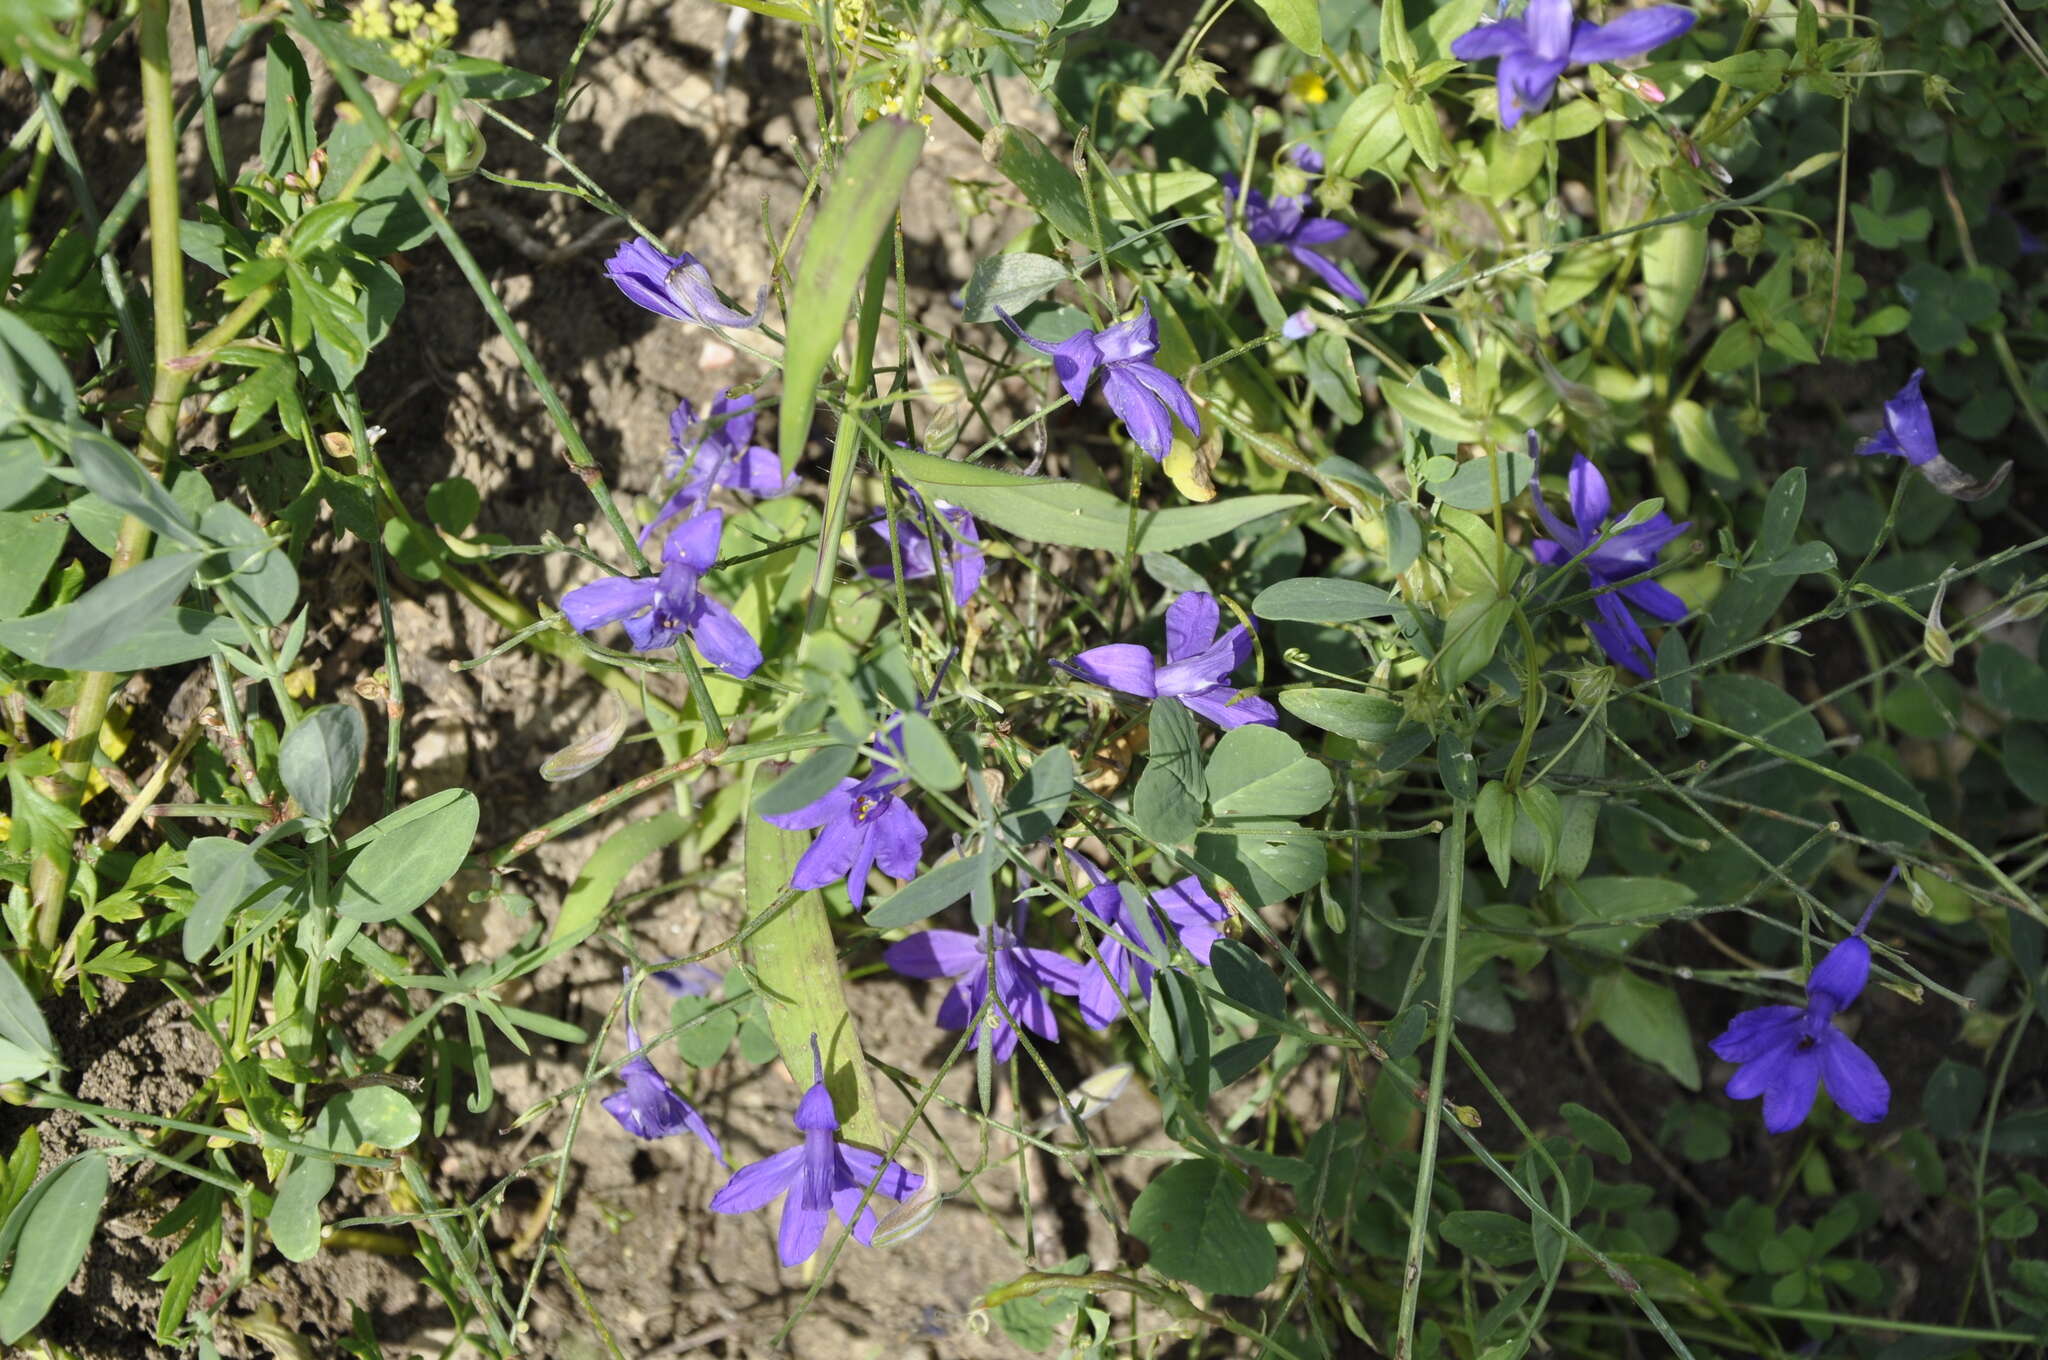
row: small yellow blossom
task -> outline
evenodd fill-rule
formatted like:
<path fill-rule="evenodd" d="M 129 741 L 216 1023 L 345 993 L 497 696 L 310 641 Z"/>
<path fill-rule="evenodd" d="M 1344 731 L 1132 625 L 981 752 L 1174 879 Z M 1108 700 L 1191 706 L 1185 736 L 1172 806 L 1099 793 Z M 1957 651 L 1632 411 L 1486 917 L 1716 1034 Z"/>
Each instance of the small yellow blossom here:
<path fill-rule="evenodd" d="M 1287 87 L 1289 93 L 1310 105 L 1319 105 L 1327 102 L 1329 95 L 1327 87 L 1321 75 L 1312 71 L 1299 73 L 1289 79 Z"/>

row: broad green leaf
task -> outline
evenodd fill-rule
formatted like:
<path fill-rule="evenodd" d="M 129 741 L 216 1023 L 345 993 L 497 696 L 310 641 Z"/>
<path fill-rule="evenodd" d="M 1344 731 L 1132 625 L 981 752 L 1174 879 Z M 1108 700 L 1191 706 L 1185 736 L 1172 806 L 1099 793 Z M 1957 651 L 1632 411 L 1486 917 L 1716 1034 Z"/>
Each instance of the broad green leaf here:
<path fill-rule="evenodd" d="M 203 562 L 200 553 L 174 552 L 144 560 L 118 575 L 108 577 L 73 602 L 52 613 L 64 616 L 42 663 L 63 669 L 99 669 L 91 664 L 172 610 Z"/>
<path fill-rule="evenodd" d="M 223 588 L 231 593 L 239 607 L 251 614 L 258 623 L 277 627 L 287 621 L 299 594 L 299 577 L 289 558 L 272 542 L 270 535 L 241 510 L 225 502 L 216 502 L 205 511 L 200 520 L 203 531 L 222 547 L 222 551 L 209 555 L 204 568 L 209 577 L 233 571 Z"/>
<path fill-rule="evenodd" d="M 1686 399 L 1673 403 L 1670 411 L 1670 420 L 1681 450 L 1696 464 L 1714 476 L 1733 481 L 1740 478 L 1740 471 L 1723 443 L 1710 413 L 1698 402 Z"/>
<path fill-rule="evenodd" d="M 1589 991 L 1588 1015 L 1602 1024 L 1626 1049 L 1660 1066 L 1689 1091 L 1700 1089 L 1700 1070 L 1692 1036 L 1677 994 L 1667 987 L 1648 981 L 1623 968 L 1596 977 Z"/>
<path fill-rule="evenodd" d="M 679 813 L 668 811 L 644 820 L 629 823 L 612 833 L 584 863 L 563 901 L 549 939 L 551 943 L 583 936 L 596 926 L 626 875 L 641 862 L 679 840 L 691 827 Z"/>
<path fill-rule="evenodd" d="M 1857 831 L 1873 840 L 1892 844 L 1909 851 L 1921 848 L 1932 833 L 1925 824 L 1880 803 L 1867 794 L 1847 788 L 1837 788 L 1844 807 Z M 1862 750 L 1843 759 L 1838 767 L 1840 773 L 1928 818 L 1931 812 L 1926 798 L 1908 777 L 1872 750 Z M 1979 678 L 1984 676 L 1980 660 Z"/>
<path fill-rule="evenodd" d="M 1210 961 L 1217 984 L 1227 997 L 1249 1012 L 1285 1019 L 1287 1011 L 1285 988 L 1269 967 L 1248 947 L 1236 940 L 1224 939 L 1213 944 Z"/>
<path fill-rule="evenodd" d="M 1635 924 L 1610 928 L 1572 931 L 1571 942 L 1618 955 L 1631 947 L 1661 919 L 1693 903 L 1695 891 L 1681 883 L 1646 877 L 1596 876 L 1565 883 L 1557 896 L 1567 918 L 1575 923 L 1627 920 Z"/>
<path fill-rule="evenodd" d="M 840 343 L 855 292 L 895 214 L 900 196 L 924 145 L 925 130 L 899 117 L 873 121 L 846 147 L 812 223 L 790 297 L 789 328 L 783 363 L 783 394 L 779 422 L 779 453 L 785 472 L 793 469 L 809 436 L 819 381 L 833 349 Z"/>
<path fill-rule="evenodd" d="M 1440 678 L 1446 690 L 1454 690 L 1486 667 L 1496 654 L 1501 636 L 1512 616 L 1512 601 L 1489 592 L 1472 595 L 1456 607 L 1445 623 L 1444 644 L 1437 661 Z"/>
<path fill-rule="evenodd" d="M 963 506 L 979 518 L 1022 538 L 1045 543 L 1123 553 L 1129 543 L 1131 520 L 1130 504 L 1101 489 L 1076 482 L 1021 475 L 895 448 L 885 451 L 894 468 L 926 494 Z M 1294 495 L 1250 495 L 1224 498 L 1205 504 L 1140 511 L 1137 516 L 1137 549 L 1141 552 L 1172 552 L 1221 536 L 1255 520 L 1308 503 L 1309 497 Z"/>
<path fill-rule="evenodd" d="M 196 837 L 187 848 L 187 878 L 195 899 L 182 925 L 181 948 L 187 962 L 198 963 L 212 952 L 231 912 L 269 882 L 253 845 L 220 836 Z"/>
<path fill-rule="evenodd" d="M 1199 1160 L 1174 1163 L 1152 1179 L 1131 1208 L 1130 1232 L 1150 1248 L 1150 1266 L 1169 1278 L 1180 1280 L 1211 1293 L 1244 1296 L 1256 1294 L 1271 1282 L 1277 1269 L 1277 1250 L 1263 1226 L 1248 1217 L 1239 1206 L 1246 1192 L 1233 1173 L 1213 1161 Z"/>
<path fill-rule="evenodd" d="M 941 792 L 948 792 L 960 788 L 964 781 L 965 773 L 957 756 L 937 726 L 921 714 L 913 711 L 903 714 L 900 730 L 907 772 L 922 787 Z"/>
<path fill-rule="evenodd" d="M 387 922 L 414 910 L 434 896 L 463 863 L 475 836 L 480 808 L 474 793 L 452 788 L 396 810 L 349 840 L 347 848 L 356 852 L 347 863 L 338 885 L 335 908 L 340 917 L 367 922 Z"/>
<path fill-rule="evenodd" d="M 188 548 L 201 548 L 207 545 L 194 526 L 191 515 L 156 478 L 150 475 L 130 452 L 98 432 L 74 426 L 70 457 L 76 471 L 73 479 L 125 513 L 135 515 L 157 533 Z"/>
<path fill-rule="evenodd" d="M 1580 1143 L 1590 1150 L 1609 1156 L 1625 1165 L 1632 1161 L 1632 1151 L 1625 1136 L 1604 1117 L 1582 1105 L 1572 1102 L 1566 1102 L 1560 1106 L 1560 1113 Z"/>
<path fill-rule="evenodd" d="M 1811 757 L 1825 753 L 1827 741 L 1816 717 L 1783 689 L 1758 676 L 1739 674 L 1707 674 L 1698 685 L 1702 706 L 1710 716 L 1742 736 L 1794 754 Z"/>
<path fill-rule="evenodd" d="M 1133 794 L 1132 815 L 1137 829 L 1146 839 L 1162 845 L 1180 845 L 1189 839 L 1200 824 L 1208 789 L 1202 763 L 1200 734 L 1191 712 L 1175 699 L 1155 701 L 1150 711 L 1148 759 Z"/>
<path fill-rule="evenodd" d="M 98 649 L 76 658 L 71 669 L 126 672 L 176 664 L 212 655 L 217 643 L 238 644 L 245 640 L 232 619 L 194 609 L 169 607 L 126 634 L 104 637 Z M 73 612 L 86 602 L 82 598 L 59 608 L 0 624 L 0 645 L 35 664 L 57 666 L 61 637 L 72 628 Z"/>
<path fill-rule="evenodd" d="M 1531 1260 L 1537 1255 L 1530 1221 L 1499 1212 L 1480 1210 L 1459 1210 L 1445 1215 L 1439 1227 L 1440 1234 L 1445 1241 L 1465 1252 L 1495 1266 L 1512 1266 Z"/>
<path fill-rule="evenodd" d="M 1303 688 L 1282 691 L 1278 696 L 1280 707 L 1313 726 L 1356 741 L 1384 742 L 1390 739 L 1403 721 L 1404 710 L 1398 702 L 1378 695 L 1332 688 Z"/>
<path fill-rule="evenodd" d="M 1677 333 L 1699 289 L 1706 263 L 1709 216 L 1703 214 L 1644 233 L 1641 254 L 1641 268 L 1646 298 L 1645 333 L 1657 344 L 1667 343 Z M 1695 181 L 1669 168 L 1659 175 L 1662 215 L 1681 213 L 1702 207 L 1705 198 Z"/>
<path fill-rule="evenodd" d="M 374 1085 L 350 1090 L 332 1098 L 323 1109 L 317 1127 L 327 1131 L 326 1144 L 333 1152 L 353 1153 L 363 1144 L 395 1150 L 410 1146 L 423 1131 L 419 1110 L 400 1091 L 386 1086 Z"/>
<path fill-rule="evenodd" d="M 1296 740 L 1270 726 L 1248 724 L 1224 734 L 1213 751 L 1206 768 L 1211 809 L 1218 818 L 1254 816 L 1269 818 L 1307 815 L 1323 808 L 1332 796 L 1333 781 L 1328 767 L 1307 754 Z"/>
<path fill-rule="evenodd" d="M 997 307 L 1013 314 L 1036 300 L 1070 277 L 1070 268 L 1063 262 L 1051 257 L 1025 252 L 1013 252 L 988 257 L 977 264 L 965 290 L 962 320 L 970 322 L 997 321 Z"/>
<path fill-rule="evenodd" d="M 0 957 L 0 1037 L 13 1047 L 13 1053 L 0 1056 L 0 1081 L 24 1080 L 39 1076 L 58 1065 L 59 1057 L 40 1007 L 16 972 L 12 961 Z"/>
<path fill-rule="evenodd" d="M 983 143 L 983 153 L 1018 189 L 1030 204 L 1056 232 L 1093 247 L 1095 228 L 1091 223 L 1087 196 L 1074 172 L 1035 135 L 1015 125 L 1003 124 L 991 130 Z M 1106 221 L 1107 211 L 1097 213 L 1099 219 Z"/>
<path fill-rule="evenodd" d="M 361 712 L 351 706 L 335 704 L 314 709 L 284 736 L 277 758 L 279 776 L 306 816 L 330 824 L 345 810 L 352 794 L 368 736 Z"/>
<path fill-rule="evenodd" d="M 1327 858 L 1322 841 L 1294 821 L 1239 821 L 1227 831 L 1203 832 L 1196 839 L 1195 859 L 1210 873 L 1231 882 L 1254 906 L 1269 906 L 1314 888 L 1326 872 Z"/>
<path fill-rule="evenodd" d="M 1461 509 L 1477 512 L 1490 512 L 1496 504 L 1505 505 L 1513 501 L 1534 476 L 1535 462 L 1525 451 L 1510 450 L 1499 454 L 1484 455 L 1459 463 L 1451 476 L 1440 481 L 1426 482 L 1424 487 L 1438 500 Z"/>
<path fill-rule="evenodd" d="M 1476 418 L 1467 415 L 1450 401 L 1431 390 L 1419 374 L 1408 382 L 1380 382 L 1379 389 L 1381 396 L 1405 421 L 1430 433 L 1462 443 L 1478 442 L 1484 438 L 1484 428 Z"/>
<path fill-rule="evenodd" d="M 1257 0 L 1260 7 L 1283 37 L 1294 46 L 1314 58 L 1321 55 L 1323 44 L 1319 9 L 1316 0 Z"/>
<path fill-rule="evenodd" d="M 1021 846 L 1031 844 L 1052 833 L 1063 818 L 1077 782 L 1077 771 L 1071 754 L 1062 746 L 1052 746 L 1041 752 L 1008 796 L 1001 825 L 1013 842 Z"/>
<path fill-rule="evenodd" d="M 59 1166 L 16 1207 L 1 1235 L 15 1248 L 12 1267 L 0 1295 L 0 1343 L 12 1345 L 41 1321 L 81 1265 L 95 1235 L 108 1184 L 108 1169 L 105 1156 L 95 1151 L 83 1154 Z"/>
<path fill-rule="evenodd" d="M 19 618 L 39 594 L 50 569 L 60 554 L 70 529 L 63 516 L 56 510 L 32 510 L 28 511 L 0 511 L 0 560 L 7 563 L 7 571 L 0 575 L 0 621 Z M 0 478 L 8 474 L 0 467 Z"/>
<path fill-rule="evenodd" d="M 1296 621 L 1327 624 L 1346 624 L 1368 620 L 1397 617 L 1406 607 L 1381 586 L 1337 578 L 1303 577 L 1280 581 L 1263 589 L 1253 601 L 1252 612 L 1262 619 L 1274 621 Z"/>
<path fill-rule="evenodd" d="M 1473 816 L 1489 861 L 1501 884 L 1505 887 L 1512 873 L 1511 845 L 1517 810 L 1516 801 L 1503 784 L 1497 780 L 1485 782 L 1474 803 Z"/>
<path fill-rule="evenodd" d="M 1178 969 L 1161 969 L 1154 978 L 1148 1027 L 1164 1078 L 1177 1077 L 1187 1088 L 1191 1103 L 1198 1109 L 1206 1102 L 1211 1085 L 1210 1058 L 1210 1019 L 1199 990 Z M 1161 1080 L 1158 1091 L 1169 1115 L 1182 1096 L 1170 1080 Z"/>
<path fill-rule="evenodd" d="M 1356 179 L 1386 164 L 1407 141 L 1395 105 L 1398 93 L 1392 81 L 1377 81 L 1360 92 L 1345 109 L 1328 140 L 1327 162 L 1330 173 Z"/>

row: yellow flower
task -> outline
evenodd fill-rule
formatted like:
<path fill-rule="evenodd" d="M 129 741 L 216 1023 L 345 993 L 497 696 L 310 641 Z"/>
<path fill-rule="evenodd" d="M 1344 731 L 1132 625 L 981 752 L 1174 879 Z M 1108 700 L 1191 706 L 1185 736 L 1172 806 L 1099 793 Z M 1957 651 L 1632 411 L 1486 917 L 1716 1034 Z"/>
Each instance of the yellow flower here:
<path fill-rule="evenodd" d="M 1319 105 L 1327 102 L 1329 96 L 1327 87 L 1320 74 L 1311 71 L 1300 73 L 1290 78 L 1287 87 L 1289 93 L 1311 105 Z"/>

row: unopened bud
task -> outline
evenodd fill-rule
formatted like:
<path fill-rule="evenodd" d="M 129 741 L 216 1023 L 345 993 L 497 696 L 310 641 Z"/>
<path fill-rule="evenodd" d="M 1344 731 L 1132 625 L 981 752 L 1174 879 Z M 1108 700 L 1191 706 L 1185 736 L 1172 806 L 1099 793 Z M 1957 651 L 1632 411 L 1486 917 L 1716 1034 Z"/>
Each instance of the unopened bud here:
<path fill-rule="evenodd" d="M 1597 708 L 1606 703 L 1613 690 L 1615 674 L 1610 666 L 1590 665 L 1569 673 L 1568 680 L 1574 701 L 1580 708 L 1589 710 Z"/>
<path fill-rule="evenodd" d="M 1633 72 L 1624 72 L 1620 82 L 1623 87 L 1649 103 L 1658 104 L 1665 102 L 1667 96 L 1656 83 Z"/>
<path fill-rule="evenodd" d="M 1944 668 L 1952 666 L 1954 661 L 1954 645 L 1950 634 L 1942 622 L 1943 603 L 1950 578 L 1945 572 L 1937 584 L 1935 594 L 1926 616 L 1922 640 L 1923 649 L 1933 663 Z"/>
<path fill-rule="evenodd" d="M 1201 100 L 1220 87 L 1219 77 L 1223 69 L 1216 64 L 1197 58 L 1186 61 L 1176 74 L 1176 84 L 1179 94 L 1185 98 Z"/>
<path fill-rule="evenodd" d="M 1743 223 L 1733 229 L 1730 235 L 1730 242 L 1732 249 L 1746 260 L 1753 261 L 1765 246 L 1765 235 L 1763 227 L 1755 223 Z"/>
<path fill-rule="evenodd" d="M 23 1106 L 30 1104 L 34 1094 L 24 1081 L 14 1080 L 0 1084 L 0 1101 L 10 1105 Z"/>
<path fill-rule="evenodd" d="M 1285 161 L 1275 168 L 1272 178 L 1272 187 L 1275 195 L 1281 197 L 1297 196 L 1307 192 L 1310 182 L 1307 172 L 1290 161 Z"/>
<path fill-rule="evenodd" d="M 1140 85 L 1126 85 L 1119 90 L 1114 104 L 1115 116 L 1119 121 L 1150 127 L 1147 115 L 1150 105 L 1160 92 L 1152 87 Z"/>

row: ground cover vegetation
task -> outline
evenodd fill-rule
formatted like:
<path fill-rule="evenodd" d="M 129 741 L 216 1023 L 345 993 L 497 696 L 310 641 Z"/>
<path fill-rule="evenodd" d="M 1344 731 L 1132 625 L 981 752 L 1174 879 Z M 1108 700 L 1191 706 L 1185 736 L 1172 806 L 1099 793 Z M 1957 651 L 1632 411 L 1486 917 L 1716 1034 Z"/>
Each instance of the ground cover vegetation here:
<path fill-rule="evenodd" d="M 0 14 L 9 138 L 0 156 L 0 735 L 7 766 L 0 996 L 0 1343 L 38 1356 L 856 1354 L 1151 1356 L 2023 1356 L 2048 1346 L 2048 1069 L 2035 1025 L 2048 1022 L 2048 593 L 2035 474 L 2048 468 L 2048 195 L 2037 174 L 2048 102 L 2040 0 L 1792 0 L 1635 6 L 1411 0 L 752 0 L 574 12 L 393 1 L 24 0 Z M 686 202 L 606 172 L 581 120 L 627 84 L 627 43 L 679 27 L 700 105 L 782 81 L 782 125 L 749 152 L 793 190 L 749 199 L 725 177 L 731 144 L 657 138 Z M 525 442 L 425 435 L 431 396 L 487 370 L 532 418 Z M 617 418 L 597 397 L 614 381 L 666 419 Z M 564 34 L 545 65 L 508 59 L 550 21 Z M 540 309 L 603 337 L 582 364 Z M 459 311 L 473 355 L 431 341 Z"/>

